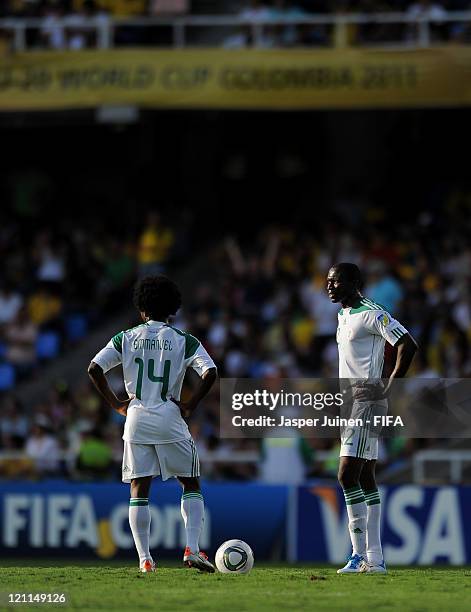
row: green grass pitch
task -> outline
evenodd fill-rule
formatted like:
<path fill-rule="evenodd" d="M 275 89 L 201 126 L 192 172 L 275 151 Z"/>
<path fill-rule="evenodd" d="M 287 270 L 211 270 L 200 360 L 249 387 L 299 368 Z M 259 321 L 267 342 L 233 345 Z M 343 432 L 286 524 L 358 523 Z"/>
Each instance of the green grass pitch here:
<path fill-rule="evenodd" d="M 162 564 L 155 574 L 143 575 L 127 563 L 77 565 L 59 562 L 37 563 L 30 561 L 26 564 L 12 562 L 2 563 L 0 584 L 3 600 L 1 609 L 14 610 L 33 609 L 31 605 L 5 607 L 5 593 L 10 592 L 66 592 L 69 598 L 68 606 L 37 605 L 34 609 L 47 610 L 144 610 L 165 611 L 192 610 L 233 612 L 280 610 L 305 610 L 327 611 L 378 610 L 407 612 L 437 610 L 465 611 L 471 609 L 471 568 L 392 568 L 387 576 L 361 575 L 337 576 L 334 568 L 301 566 L 256 566 L 249 575 L 202 574 L 195 570 Z"/>

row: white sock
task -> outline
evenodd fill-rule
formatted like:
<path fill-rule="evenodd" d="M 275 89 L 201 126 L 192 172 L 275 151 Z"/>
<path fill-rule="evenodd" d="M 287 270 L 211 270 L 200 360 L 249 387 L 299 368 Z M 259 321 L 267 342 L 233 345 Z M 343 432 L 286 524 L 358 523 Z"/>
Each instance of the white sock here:
<path fill-rule="evenodd" d="M 203 525 L 204 519 L 204 503 L 202 494 L 199 492 L 195 492 L 191 491 L 183 494 L 181 500 L 181 513 L 184 521 L 186 533 L 186 545 L 194 553 L 199 552 L 199 539 Z"/>
<path fill-rule="evenodd" d="M 353 554 L 358 554 L 366 559 L 366 541 L 367 519 L 367 508 L 361 487 L 358 485 L 344 490 L 345 499 L 346 503 L 349 522 L 349 531 L 353 550 Z"/>
<path fill-rule="evenodd" d="M 142 564 L 144 560 L 148 559 L 152 560 L 149 549 L 150 530 L 151 518 L 148 502 L 148 498 L 131 498 L 129 505 L 129 522 L 137 551 L 139 556 L 140 564 Z"/>
<path fill-rule="evenodd" d="M 381 506 L 379 493 L 377 489 L 369 491 L 364 491 L 365 498 L 367 506 L 367 552 L 368 562 L 374 565 L 378 565 L 383 562 L 383 556 L 380 531 L 381 527 Z"/>

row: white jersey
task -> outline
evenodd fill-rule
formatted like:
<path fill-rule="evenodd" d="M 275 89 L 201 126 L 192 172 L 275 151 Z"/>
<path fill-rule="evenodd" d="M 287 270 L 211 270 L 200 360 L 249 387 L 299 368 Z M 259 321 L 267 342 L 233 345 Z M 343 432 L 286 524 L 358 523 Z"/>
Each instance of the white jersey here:
<path fill-rule="evenodd" d="M 380 305 L 364 297 L 360 297 L 358 301 L 352 307 L 342 308 L 338 314 L 337 340 L 339 355 L 339 378 L 359 379 L 376 378 L 381 378 L 384 360 L 385 340 L 394 346 L 407 330 Z"/>
<path fill-rule="evenodd" d="M 214 362 L 199 341 L 193 336 L 160 321 L 148 321 L 148 322 L 117 334 L 110 341 L 92 360 L 106 372 L 119 364 L 123 365 L 124 383 L 128 396 L 132 398 L 128 408 L 123 440 L 141 444 L 159 444 L 179 441 L 191 437 L 186 423 L 181 416 L 179 408 L 170 398 L 179 399 L 186 370 L 190 366 L 201 376 L 210 368 L 216 367 Z"/>

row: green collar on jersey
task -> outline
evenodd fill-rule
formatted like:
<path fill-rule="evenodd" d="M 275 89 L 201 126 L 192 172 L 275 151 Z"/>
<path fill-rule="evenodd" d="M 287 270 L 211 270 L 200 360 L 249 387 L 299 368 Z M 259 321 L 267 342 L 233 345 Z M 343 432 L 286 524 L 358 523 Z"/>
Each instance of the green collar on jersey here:
<path fill-rule="evenodd" d="M 384 306 L 362 296 L 362 297 L 357 300 L 349 309 L 349 314 L 355 314 L 366 311 L 375 310 L 385 310 Z M 344 315 L 344 310 L 343 308 L 339 311 L 339 315 Z"/>

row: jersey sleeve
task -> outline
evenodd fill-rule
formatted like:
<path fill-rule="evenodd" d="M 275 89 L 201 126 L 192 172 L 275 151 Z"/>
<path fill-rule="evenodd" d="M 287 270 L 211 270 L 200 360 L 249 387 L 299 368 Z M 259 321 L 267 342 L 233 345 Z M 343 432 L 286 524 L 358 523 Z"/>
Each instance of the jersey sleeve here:
<path fill-rule="evenodd" d="M 210 368 L 216 368 L 215 364 L 204 347 L 202 345 L 196 338 L 189 334 L 186 336 L 185 359 L 187 367 L 190 367 L 195 370 L 200 377 Z"/>
<path fill-rule="evenodd" d="M 113 337 L 103 349 L 98 352 L 96 356 L 92 360 L 93 362 L 100 366 L 105 373 L 114 367 L 122 363 L 122 353 L 123 331 Z"/>
<path fill-rule="evenodd" d="M 408 331 L 399 321 L 394 318 L 385 310 L 373 310 L 370 315 L 368 322 L 371 332 L 377 335 L 381 335 L 387 342 L 393 346 L 396 344 L 401 337 L 408 333 Z"/>

